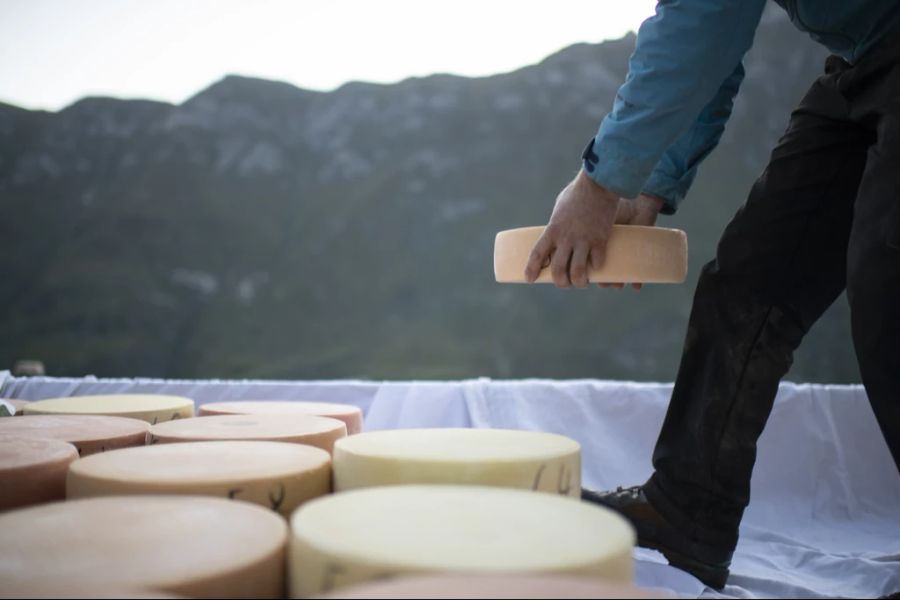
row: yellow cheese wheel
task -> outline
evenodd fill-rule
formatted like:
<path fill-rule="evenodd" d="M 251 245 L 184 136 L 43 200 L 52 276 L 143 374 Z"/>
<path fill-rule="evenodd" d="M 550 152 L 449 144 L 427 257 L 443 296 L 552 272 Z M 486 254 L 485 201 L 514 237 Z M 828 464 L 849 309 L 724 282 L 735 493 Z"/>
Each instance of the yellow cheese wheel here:
<path fill-rule="evenodd" d="M 363 418 L 361 409 L 353 405 L 345 404 L 297 401 L 232 401 L 224 402 L 208 403 L 198 406 L 198 416 L 238 414 L 277 414 L 281 415 L 302 414 L 333 418 L 343 421 L 346 425 L 348 434 L 356 434 L 362 430 Z"/>
<path fill-rule="evenodd" d="M 67 480 L 67 498 L 136 494 L 177 494 L 218 496 L 251 502 L 270 508 L 286 517 L 303 502 L 331 491 L 331 457 L 326 451 L 306 445 L 256 441 L 216 441 L 164 444 L 125 449 L 91 456 L 75 462 L 70 467 Z"/>
<path fill-rule="evenodd" d="M 468 484 L 510 487 L 580 497 L 581 480 L 580 445 L 575 441 L 562 435 L 520 430 L 486 429 L 437 428 L 433 429 L 403 429 L 368 432 L 338 440 L 334 450 L 334 485 L 336 491 L 384 485 L 422 483 Z"/>
<path fill-rule="evenodd" d="M 611 231 L 603 264 L 597 268 L 590 268 L 588 278 L 590 282 L 625 283 L 682 283 L 687 276 L 687 236 L 683 231 L 669 228 L 626 225 L 614 225 Z M 545 227 L 527 227 L 502 231 L 495 236 L 494 267 L 496 281 L 503 283 L 525 283 L 524 272 L 533 246 L 544 231 Z M 552 276 L 549 268 L 544 268 L 537 279 L 538 283 L 552 283 Z"/>
<path fill-rule="evenodd" d="M 610 582 L 595 578 L 559 575 L 532 575 L 528 574 L 506 575 L 478 575 L 468 573 L 464 574 L 435 574 L 399 577 L 381 581 L 369 582 L 339 589 L 333 592 L 314 596 L 325 599 L 454 599 L 458 598 L 473 599 L 493 598 L 498 599 L 591 599 L 598 598 L 621 599 L 639 599 L 660 598 L 660 593 L 655 590 L 642 589 L 630 584 Z"/>
<path fill-rule="evenodd" d="M 305 444 L 321 448 L 331 453 L 336 440 L 346 436 L 346 427 L 343 422 L 335 419 L 306 415 L 221 415 L 172 421 L 155 425 L 150 428 L 148 439 L 150 444 L 195 441 L 223 441 L 227 440 L 242 441 L 254 440 L 288 442 Z"/>
<path fill-rule="evenodd" d="M 78 458 L 77 450 L 73 445 L 59 440 L 2 436 L 0 440 L 0 510 L 8 510 L 63 499 L 65 495 L 65 479 L 70 463 Z"/>
<path fill-rule="evenodd" d="M 268 510 L 252 504 L 217 498 L 182 496 L 124 496 L 72 500 L 4 513 L 0 518 L 0 581 L 11 586 L 24 586 L 44 580 L 48 574 L 73 586 L 155 590 L 199 598 L 238 598 L 281 597 L 284 583 L 284 550 L 288 531 L 284 519 Z"/>
<path fill-rule="evenodd" d="M 61 440 L 73 444 L 82 457 L 107 450 L 144 445 L 149 425 L 146 421 L 130 418 L 94 415 L 29 415 L 19 419 L 11 419 L 0 420 L 0 436 L 8 435 L 35 438 L 39 437 Z"/>
<path fill-rule="evenodd" d="M 152 424 L 177 419 L 192 417 L 194 404 L 191 399 L 175 396 L 140 394 L 115 394 L 111 395 L 79 396 L 41 400 L 29 403 L 25 409 L 25 414 L 74 414 L 119 416 L 140 419 Z"/>
<path fill-rule="evenodd" d="M 622 516 L 592 504 L 551 495 L 494 487 L 429 485 L 425 486 L 385 486 L 330 495 L 305 504 L 292 515 L 289 569 L 292 596 L 304 597 L 364 581 L 405 574 L 441 571 L 460 573 L 557 573 L 599 577 L 618 582 L 632 581 L 632 549 L 636 536 Z"/>

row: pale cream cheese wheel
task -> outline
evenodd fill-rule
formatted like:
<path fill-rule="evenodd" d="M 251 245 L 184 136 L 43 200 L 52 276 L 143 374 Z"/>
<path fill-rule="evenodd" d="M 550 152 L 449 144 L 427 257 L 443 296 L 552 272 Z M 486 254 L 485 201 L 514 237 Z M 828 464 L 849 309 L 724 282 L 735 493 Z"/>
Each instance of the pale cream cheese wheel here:
<path fill-rule="evenodd" d="M 268 510 L 252 504 L 217 498 L 182 496 L 124 496 L 72 500 L 0 514 L 0 581 L 12 586 L 23 586 L 33 582 L 38 584 L 50 574 L 56 580 L 66 582 L 75 588 L 97 587 L 153 590 L 200 598 L 277 598 L 283 594 L 285 549 L 287 527 L 284 519 Z"/>
<path fill-rule="evenodd" d="M 431 428 L 427 429 L 398 429 L 363 433 L 340 440 L 335 444 L 333 460 L 335 491 L 396 484 L 466 484 L 510 487 L 580 497 L 581 487 L 580 444 L 570 438 L 556 434 L 521 430 L 458 428 Z"/>
<path fill-rule="evenodd" d="M 81 457 L 108 450 L 144 445 L 149 425 L 146 421 L 131 418 L 95 415 L 27 415 L 20 419 L 11 419 L 0 420 L 0 436 L 9 435 L 33 438 L 49 438 L 69 442 L 75 446 Z"/>
<path fill-rule="evenodd" d="M 353 405 L 347 404 L 298 401 L 231 401 L 201 404 L 198 408 L 199 416 L 238 414 L 277 414 L 282 415 L 303 414 L 333 418 L 343 421 L 346 425 L 348 434 L 356 434 L 362 430 L 363 418 L 361 409 Z"/>
<path fill-rule="evenodd" d="M 305 597 L 365 581 L 405 574 L 435 572 L 495 574 L 504 573 L 556 573 L 598 577 L 617 582 L 632 581 L 632 549 L 636 538 L 630 525 L 620 515 L 596 505 L 551 495 L 491 487 L 426 485 L 422 486 L 387 486 L 340 493 L 313 500 L 298 509 L 292 516 L 289 573 L 292 597 Z"/>
<path fill-rule="evenodd" d="M 148 444 L 197 441 L 243 441 L 250 440 L 287 442 L 305 444 L 320 448 L 331 453 L 335 441 L 346 436 L 346 427 L 342 421 L 325 417 L 306 415 L 225 415 L 202 417 L 172 421 L 151 426 L 148 436 Z"/>
<path fill-rule="evenodd" d="M 152 424 L 177 419 L 193 417 L 194 400 L 184 397 L 148 394 L 111 394 L 109 395 L 76 396 L 35 401 L 28 404 L 25 409 L 25 414 L 73 414 L 118 416 L 139 419 Z"/>
<path fill-rule="evenodd" d="M 610 233 L 603 264 L 599 268 L 589 268 L 588 280 L 593 283 L 682 283 L 687 274 L 687 237 L 684 231 L 669 228 L 626 225 L 614 225 Z M 496 233 L 494 249 L 494 269 L 496 282 L 504 283 L 525 283 L 524 272 L 533 247 L 546 227 L 539 226 L 507 230 Z M 553 283 L 550 267 L 546 267 L 541 272 L 536 283 Z"/>
<path fill-rule="evenodd" d="M 325 450 L 305 445 L 257 441 L 215 441 L 205 442 L 162 444 L 121 450 L 94 455 L 75 462 L 69 469 L 66 492 L 68 498 L 137 494 L 172 494 L 217 496 L 251 502 L 271 509 L 287 517 L 302 503 L 331 491 L 331 457 Z"/>
<path fill-rule="evenodd" d="M 12 437 L 4 435 L 0 439 L 0 511 L 23 507 L 63 499 L 65 495 L 65 486 L 66 474 L 70 464 L 78 458 L 78 452 L 74 446 L 66 442 L 52 439 L 20 437 Z M 0 563 L 3 556 L 0 552 Z"/>
<path fill-rule="evenodd" d="M 627 583 L 611 582 L 591 577 L 567 575 L 515 574 L 493 575 L 466 574 L 437 574 L 405 576 L 350 586 L 314 597 L 333 599 L 485 599 L 593 599 L 597 598 L 620 599 L 647 599 L 660 597 L 660 591 L 643 589 Z"/>

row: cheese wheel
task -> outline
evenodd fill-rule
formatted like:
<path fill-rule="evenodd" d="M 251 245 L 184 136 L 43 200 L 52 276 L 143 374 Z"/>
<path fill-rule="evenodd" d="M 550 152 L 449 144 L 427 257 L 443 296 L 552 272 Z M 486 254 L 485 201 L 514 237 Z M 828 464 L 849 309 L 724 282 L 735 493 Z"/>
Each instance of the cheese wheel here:
<path fill-rule="evenodd" d="M 217 498 L 181 496 L 131 496 L 73 500 L 0 514 L 0 581 L 12 587 L 41 582 L 48 574 L 73 586 L 158 590 L 198 598 L 222 598 L 281 597 L 284 583 L 284 550 L 288 531 L 284 519 L 259 506 Z"/>
<path fill-rule="evenodd" d="M 581 479 L 580 446 L 576 441 L 561 435 L 523 430 L 436 428 L 432 429 L 404 429 L 369 432 L 339 440 L 334 449 L 334 485 L 336 491 L 384 485 L 423 483 L 468 484 L 510 487 L 580 497 Z"/>
<path fill-rule="evenodd" d="M 66 492 L 68 498 L 137 494 L 177 494 L 218 496 L 251 502 L 270 508 L 286 517 L 303 502 L 331 491 L 331 458 L 326 451 L 306 445 L 256 441 L 215 441 L 156 445 L 132 448 L 90 456 L 74 463 L 69 469 Z"/>
<path fill-rule="evenodd" d="M 4 582 L 0 583 L 0 598 L 5 599 L 39 598 L 46 599 L 109 599 L 130 600 L 134 599 L 153 600 L 176 600 L 185 597 L 156 591 L 117 588 L 111 589 L 99 586 L 74 586 L 63 581 L 56 580 L 51 573 L 40 581 L 12 584 Z"/>
<path fill-rule="evenodd" d="M 14 399 L 2 398 L 3 401 L 12 405 L 15 411 L 14 416 L 22 416 L 24 413 L 24 408 L 29 402 L 24 400 Z"/>
<path fill-rule="evenodd" d="M 603 264 L 598 268 L 589 268 L 588 278 L 590 282 L 625 283 L 682 283 L 687 276 L 687 236 L 683 231 L 669 228 L 626 225 L 614 225 L 610 233 Z M 525 283 L 524 273 L 532 248 L 544 231 L 545 227 L 528 227 L 498 232 L 495 238 L 494 255 L 495 281 L 503 283 Z M 543 269 L 537 279 L 538 283 L 553 283 L 549 267 Z"/>
<path fill-rule="evenodd" d="M 93 415 L 29 415 L 20 419 L 0 420 L 0 436 L 7 435 L 35 438 L 49 438 L 69 442 L 75 446 L 80 456 L 86 456 L 107 450 L 144 445 L 149 425 L 146 421 L 130 418 Z"/>
<path fill-rule="evenodd" d="M 149 444 L 196 441 L 247 441 L 251 440 L 289 442 L 311 445 L 331 452 L 336 440 L 346 436 L 346 427 L 343 422 L 330 418 L 307 415 L 221 415 L 172 421 L 151 426 L 148 437 Z"/>
<path fill-rule="evenodd" d="M 192 417 L 194 404 L 191 399 L 177 396 L 129 394 L 114 394 L 112 395 L 78 396 L 42 400 L 29 403 L 26 407 L 25 414 L 66 414 L 105 415 L 127 417 L 143 420 L 152 424 L 176 419 Z"/>
<path fill-rule="evenodd" d="M 0 441 L 0 510 L 7 510 L 65 498 L 65 479 L 70 463 L 78 458 L 77 450 L 73 445 L 59 440 L 36 438 L 22 438 L 4 436 Z"/>
<path fill-rule="evenodd" d="M 660 598 L 660 593 L 655 590 L 642 589 L 629 584 L 608 582 L 596 578 L 560 575 L 479 575 L 467 574 L 440 574 L 407 576 L 349 586 L 332 592 L 316 596 L 316 598 L 371 599 L 481 599 L 485 598 L 506 599 L 551 599 L 555 598 L 580 599 L 608 598 L 613 599 L 639 599 Z"/>
<path fill-rule="evenodd" d="M 429 485 L 425 486 L 390 486 L 351 491 L 316 499 L 299 508 L 292 516 L 289 573 L 292 596 L 304 597 L 360 582 L 403 574 L 441 571 L 460 573 L 560 573 L 600 577 L 624 583 L 632 580 L 632 548 L 636 538 L 629 524 L 620 515 L 592 504 L 546 494 L 490 487 Z"/>
<path fill-rule="evenodd" d="M 333 418 L 343 421 L 346 425 L 348 434 L 356 434 L 362 430 L 363 418 L 361 409 L 353 405 L 347 404 L 294 401 L 231 401 L 227 402 L 206 403 L 198 407 L 199 416 L 238 414 L 303 414 Z"/>

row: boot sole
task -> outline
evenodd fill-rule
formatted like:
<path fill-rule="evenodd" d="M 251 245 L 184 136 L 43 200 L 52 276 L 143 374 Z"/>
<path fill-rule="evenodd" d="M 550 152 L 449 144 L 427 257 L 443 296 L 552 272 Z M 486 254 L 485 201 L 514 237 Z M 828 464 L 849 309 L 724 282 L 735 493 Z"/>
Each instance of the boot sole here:
<path fill-rule="evenodd" d="M 649 540 L 638 537 L 638 546 L 659 551 L 666 558 L 670 565 L 680 569 L 694 576 L 706 585 L 718 591 L 723 590 L 729 575 L 729 568 L 714 566 L 698 561 L 678 552 L 660 545 Z"/>

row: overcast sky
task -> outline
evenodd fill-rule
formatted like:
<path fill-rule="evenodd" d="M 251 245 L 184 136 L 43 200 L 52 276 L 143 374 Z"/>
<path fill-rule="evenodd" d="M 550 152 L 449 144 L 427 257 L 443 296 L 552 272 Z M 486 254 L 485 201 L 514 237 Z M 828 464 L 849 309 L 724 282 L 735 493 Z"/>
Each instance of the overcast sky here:
<path fill-rule="evenodd" d="M 654 0 L 555 0 L 551 2 L 492 0 L 438 2 L 434 0 L 320 0 L 0 0 L 0 101 L 25 107 L 57 110 L 86 95 L 151 98 L 178 103 L 229 73 L 287 81 L 309 89 L 330 90 L 350 80 L 389 82 L 439 72 L 476 76 L 503 72 L 534 63 L 562 48 L 580 41 L 594 42 L 619 37 L 653 14 Z"/>

